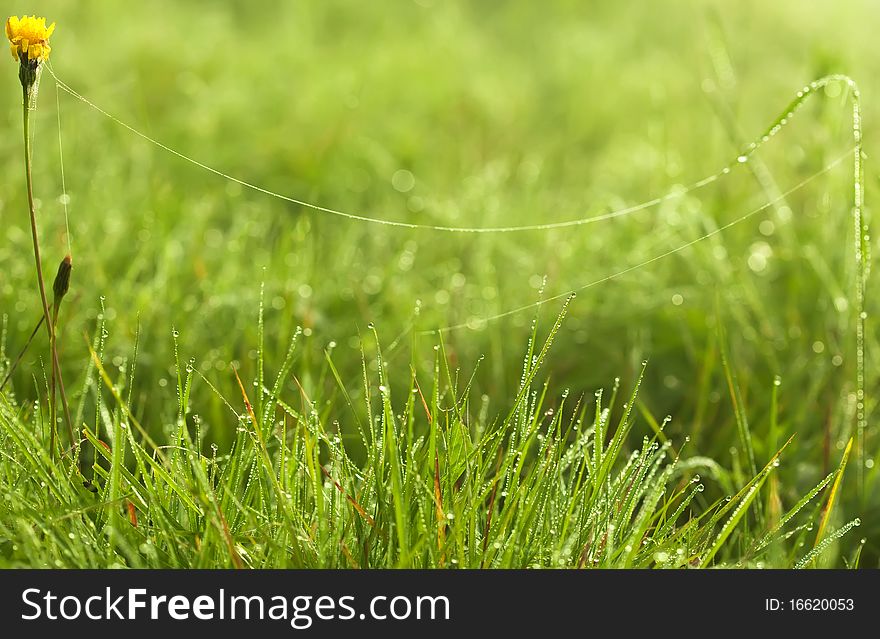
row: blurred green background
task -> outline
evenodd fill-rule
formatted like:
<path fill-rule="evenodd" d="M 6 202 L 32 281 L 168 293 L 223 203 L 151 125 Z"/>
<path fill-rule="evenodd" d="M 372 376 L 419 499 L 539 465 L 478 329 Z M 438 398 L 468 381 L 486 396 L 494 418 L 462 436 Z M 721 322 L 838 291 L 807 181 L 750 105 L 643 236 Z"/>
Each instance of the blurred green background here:
<path fill-rule="evenodd" d="M 391 2 L 15 2 L 6 3 L 9 13 L 37 13 L 57 22 L 51 63 L 59 78 L 115 116 L 186 155 L 272 191 L 348 212 L 421 224 L 480 226 L 535 224 L 596 215 L 648 200 L 720 170 L 766 128 L 805 84 L 829 72 L 847 73 L 861 85 L 864 112 L 868 219 L 879 175 L 872 158 L 880 109 L 876 3 L 730 2 L 463 2 L 398 0 Z M 683 245 L 750 211 L 820 170 L 852 148 L 850 95 L 839 83 L 812 99 L 751 161 L 712 185 L 625 217 L 571 229 L 503 234 L 462 235 L 372 225 L 335 217 L 244 189 L 156 148 L 63 92 L 59 97 L 74 269 L 72 292 L 63 312 L 63 365 L 76 397 L 88 362 L 87 344 L 105 320 L 108 369 L 130 371 L 136 333 L 140 342 L 133 398 L 135 413 L 156 433 L 173 424 L 177 413 L 174 329 L 180 353 L 230 398 L 235 398 L 232 362 L 253 380 L 259 340 L 258 309 L 263 291 L 267 367 L 278 366 L 298 325 L 303 328 L 295 371 L 306 392 L 328 402 L 326 410 L 345 425 L 345 409 L 324 366 L 328 348 L 352 397 L 361 395 L 361 348 L 375 352 L 367 326 L 374 322 L 393 380 L 430 372 L 436 337 L 419 332 L 469 322 L 479 327 L 444 334 L 451 364 L 466 380 L 476 368 L 474 397 L 488 396 L 490 411 L 502 412 L 515 392 L 534 310 L 484 324 L 478 320 L 538 301 L 544 276 L 547 296 L 563 293 Z M 639 411 L 658 421 L 674 416 L 666 432 L 735 473 L 740 461 L 734 414 L 719 358 L 718 327 L 724 328 L 761 463 L 776 451 L 767 425 L 774 377 L 779 375 L 781 430 L 799 434 L 782 472 L 783 498 L 802 494 L 835 466 L 853 429 L 855 365 L 851 159 L 759 214 L 685 250 L 577 295 L 545 369 L 555 394 L 632 384 L 643 360 L 650 360 Z M 20 88 L 11 59 L 0 83 L 0 308 L 5 356 L 16 354 L 39 316 L 21 167 Z M 36 116 L 35 178 L 46 267 L 51 273 L 66 250 L 54 81 L 44 73 Z M 868 286 L 868 496 L 875 477 L 876 304 Z M 867 556 L 876 564 L 877 497 L 859 497 L 852 473 L 845 478 L 845 517 L 862 516 Z M 192 395 L 211 439 L 225 446 L 237 425 L 204 383 Z M 34 399 L 43 351 L 34 348 L 13 380 L 17 398 Z M 548 328 L 561 303 L 542 306 L 539 332 Z M 288 381 L 289 402 L 299 401 L 297 385 Z"/>

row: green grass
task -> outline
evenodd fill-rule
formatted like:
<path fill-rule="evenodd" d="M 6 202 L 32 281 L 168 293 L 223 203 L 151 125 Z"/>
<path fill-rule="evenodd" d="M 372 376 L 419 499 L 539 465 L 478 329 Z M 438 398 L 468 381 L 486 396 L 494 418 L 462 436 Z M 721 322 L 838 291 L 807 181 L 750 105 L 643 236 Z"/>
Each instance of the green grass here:
<path fill-rule="evenodd" d="M 58 95 L 74 272 L 60 320 L 62 363 L 77 427 L 84 432 L 81 465 L 49 455 L 47 346 L 37 338 L 0 400 L 0 566 L 644 567 L 877 567 L 880 562 L 876 406 L 878 340 L 870 284 L 867 293 L 865 447 L 858 447 L 856 392 L 857 265 L 853 256 L 852 91 L 843 81 L 825 84 L 742 166 L 734 159 L 772 124 L 805 83 L 834 72 L 859 80 L 864 123 L 866 221 L 878 179 L 871 159 L 880 104 L 873 9 L 868 3 L 804 9 L 799 3 L 589 7 L 561 0 L 550 4 L 393 2 L 382 12 L 350 3 L 152 3 L 149 9 L 107 2 L 100 13 L 53 1 L 38 8 L 58 23 L 51 62 L 59 78 L 122 121 L 190 157 L 271 191 L 355 214 L 433 226 L 523 226 L 587 217 L 639 204 L 734 165 L 715 182 L 628 215 L 578 228 L 472 235 L 380 226 L 340 218 L 249 190 L 166 153 L 61 91 Z M 22 175 L 17 77 L 10 61 L 0 116 L 0 313 L 0 374 L 23 346 L 39 315 Z M 61 188 L 55 82 L 44 73 L 37 111 L 34 166 L 46 271 L 51 272 L 68 247 Z M 557 321 L 566 292 L 637 266 L 625 274 L 579 291 Z M 563 298 L 488 322 L 481 320 L 558 295 Z M 9 11 L 33 13 L 37 8 L 15 1 Z"/>
<path fill-rule="evenodd" d="M 593 397 L 553 396 L 536 380 L 554 336 L 563 323 L 560 315 L 545 344 L 526 352 L 519 389 L 510 412 L 495 420 L 468 400 L 470 389 L 445 366 L 445 351 L 436 352 L 433 378 L 424 391 L 414 373 L 396 412 L 385 373 L 364 382 L 380 391 L 378 401 L 349 408 L 359 434 L 347 439 L 338 422 L 328 422 L 323 398 L 302 396 L 296 409 L 278 397 L 296 351 L 294 341 L 276 380 L 251 403 L 242 384 L 243 415 L 229 405 L 230 420 L 237 424 L 235 442 L 227 455 L 206 455 L 200 417 L 188 419 L 190 390 L 200 377 L 191 365 L 178 369 L 179 420 L 167 446 L 151 446 L 122 398 L 125 376 L 113 381 L 97 363 L 91 380 L 105 382 L 114 401 L 105 406 L 101 432 L 85 431 L 85 438 L 97 453 L 93 480 L 84 485 L 74 463 L 53 461 L 45 450 L 44 435 L 17 428 L 16 414 L 5 405 L 1 414 L 7 462 L 2 469 L 9 491 L 4 508 L 4 550 L 9 565 L 136 567 L 569 567 L 697 567 L 720 563 L 745 567 L 794 562 L 807 565 L 827 544 L 805 551 L 820 506 L 817 496 L 835 475 L 830 475 L 783 516 L 766 515 L 775 525 L 762 536 L 748 530 L 746 515 L 753 507 L 760 514 L 759 491 L 780 463 L 787 442 L 735 495 L 699 505 L 705 486 L 696 470 L 715 471 L 714 463 L 689 455 L 663 435 L 666 419 L 653 436 L 631 445 L 638 385 L 622 403 L 615 385 L 607 402 L 600 391 Z M 861 521 L 857 520 L 816 540 L 831 541 Z M 335 371 L 328 353 L 327 368 Z"/>

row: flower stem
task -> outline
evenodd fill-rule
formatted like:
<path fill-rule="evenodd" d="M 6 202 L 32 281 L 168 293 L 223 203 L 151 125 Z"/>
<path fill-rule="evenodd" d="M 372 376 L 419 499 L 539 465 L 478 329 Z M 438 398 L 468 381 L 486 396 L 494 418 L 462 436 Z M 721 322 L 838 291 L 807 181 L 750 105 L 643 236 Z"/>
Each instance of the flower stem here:
<path fill-rule="evenodd" d="M 30 91 L 29 87 L 23 87 L 23 118 L 24 148 L 28 202 L 36 270 L 45 324 L 49 339 L 52 363 L 52 392 L 50 393 L 49 404 L 51 424 L 51 438 L 50 449 L 54 455 L 57 421 L 57 415 L 55 397 L 55 384 L 56 374 L 60 380 L 60 368 L 58 360 L 55 327 L 50 314 L 42 266 L 33 193 L 30 134 Z M 69 416 L 69 411 L 62 383 L 62 396 L 68 428 L 71 439 L 71 445 L 75 444 L 72 428 Z"/>
<path fill-rule="evenodd" d="M 57 374 L 57 381 L 69 435 L 70 437 L 70 446 L 75 449 L 77 445 L 72 426 L 73 423 L 71 417 L 68 400 L 62 374 L 58 352 L 57 341 L 57 327 L 59 306 L 60 300 L 57 300 L 53 307 L 53 326 L 52 331 L 54 339 L 52 353 L 54 365 L 54 369 Z M 54 387 L 52 393 L 54 400 Z"/>

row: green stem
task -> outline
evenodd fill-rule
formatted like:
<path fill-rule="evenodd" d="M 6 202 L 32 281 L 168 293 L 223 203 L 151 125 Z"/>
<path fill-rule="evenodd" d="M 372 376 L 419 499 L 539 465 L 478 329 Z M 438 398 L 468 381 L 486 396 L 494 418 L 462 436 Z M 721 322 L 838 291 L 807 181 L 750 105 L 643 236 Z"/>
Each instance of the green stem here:
<path fill-rule="evenodd" d="M 28 202 L 36 270 L 44 317 L 44 323 L 46 327 L 49 339 L 52 362 L 52 390 L 49 401 L 51 425 L 51 439 L 50 448 L 54 454 L 57 417 L 54 392 L 56 374 L 60 373 L 59 368 L 54 324 L 50 313 L 42 266 L 33 193 L 30 134 L 30 112 L 29 108 L 30 94 L 29 88 L 23 85 L 23 118 L 24 148 Z M 71 437 L 71 446 L 75 443 L 72 432 L 72 427 L 68 416 L 68 427 Z M 65 401 L 66 414 L 69 413 Z"/>
<path fill-rule="evenodd" d="M 44 322 L 44 317 L 41 316 L 28 339 L 16 358 L 9 368 L 2 382 L 0 382 L 0 392 L 4 388 L 9 381 L 26 353 L 27 350 Z"/>
<path fill-rule="evenodd" d="M 68 400 L 62 374 L 57 345 L 57 326 L 60 300 L 56 300 L 53 306 L 53 335 L 55 336 L 53 352 L 53 358 L 55 370 L 57 373 L 57 381 L 69 435 L 71 448 L 76 448 L 77 444 L 74 434 Z M 54 400 L 54 388 L 52 394 Z"/>

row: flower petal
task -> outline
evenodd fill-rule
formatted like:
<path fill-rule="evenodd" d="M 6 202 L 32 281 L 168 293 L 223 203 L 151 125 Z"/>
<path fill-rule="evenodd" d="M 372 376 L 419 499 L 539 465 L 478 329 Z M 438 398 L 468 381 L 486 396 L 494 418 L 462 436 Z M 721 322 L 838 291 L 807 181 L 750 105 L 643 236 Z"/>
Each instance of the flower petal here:
<path fill-rule="evenodd" d="M 48 41 L 57 26 L 54 22 L 47 26 L 45 17 L 40 17 L 33 15 L 26 15 L 21 17 L 13 16 L 8 17 L 5 24 L 6 36 L 11 44 L 10 50 L 14 58 L 41 62 L 47 59 L 51 51 Z"/>

